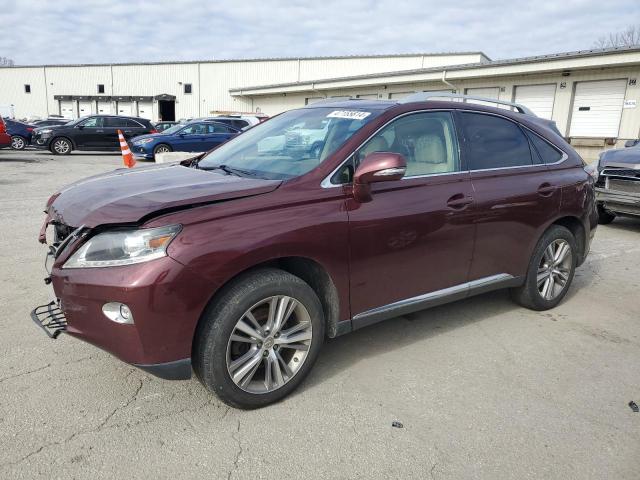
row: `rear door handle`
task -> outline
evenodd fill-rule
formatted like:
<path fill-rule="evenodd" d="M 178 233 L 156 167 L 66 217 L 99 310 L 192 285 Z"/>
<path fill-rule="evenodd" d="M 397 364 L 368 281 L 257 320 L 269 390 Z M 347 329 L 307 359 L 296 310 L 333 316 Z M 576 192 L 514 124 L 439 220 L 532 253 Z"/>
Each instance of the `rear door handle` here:
<path fill-rule="evenodd" d="M 127 134 L 131 134 L 134 133 L 130 130 L 125 130 L 124 133 Z"/>
<path fill-rule="evenodd" d="M 546 182 L 539 186 L 537 191 L 540 196 L 547 197 L 551 196 L 555 191 L 558 188 Z"/>
<path fill-rule="evenodd" d="M 454 195 L 447 200 L 447 207 L 458 210 L 464 209 L 467 206 L 473 202 L 473 197 L 469 196 L 468 196 L 461 193 Z"/>

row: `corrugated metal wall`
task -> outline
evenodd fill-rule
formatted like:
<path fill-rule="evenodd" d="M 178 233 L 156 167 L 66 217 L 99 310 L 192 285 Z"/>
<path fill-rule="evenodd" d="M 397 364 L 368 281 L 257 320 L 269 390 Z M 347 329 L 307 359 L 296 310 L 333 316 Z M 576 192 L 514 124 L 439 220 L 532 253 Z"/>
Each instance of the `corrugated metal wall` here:
<path fill-rule="evenodd" d="M 246 86 L 260 86 L 313 79 L 342 78 L 350 76 L 419 68 L 423 66 L 459 64 L 482 61 L 481 54 L 452 54 L 448 55 L 424 55 L 339 58 L 204 62 L 198 63 L 67 66 L 0 68 L 0 105 L 15 105 L 15 115 L 20 118 L 34 115 L 43 116 L 59 113 L 60 105 L 53 95 L 98 96 L 97 84 L 105 85 L 104 96 L 153 96 L 161 94 L 176 95 L 176 119 L 207 115 L 211 111 L 229 110 L 240 111 L 254 111 L 251 100 L 231 97 L 228 89 Z M 184 94 L 184 83 L 192 83 L 192 94 Z M 24 94 L 24 84 L 31 84 L 32 94 Z M 154 103 L 153 117 L 157 119 L 157 104 Z M 111 106 L 114 112 L 116 105 L 115 100 Z"/>

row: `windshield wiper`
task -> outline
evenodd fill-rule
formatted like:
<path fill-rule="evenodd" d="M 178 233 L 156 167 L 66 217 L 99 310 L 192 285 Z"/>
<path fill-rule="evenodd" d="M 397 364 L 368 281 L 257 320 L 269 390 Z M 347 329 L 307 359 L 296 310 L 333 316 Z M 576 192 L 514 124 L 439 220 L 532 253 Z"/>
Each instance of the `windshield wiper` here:
<path fill-rule="evenodd" d="M 221 170 L 230 175 L 233 175 L 241 177 L 245 176 L 254 177 L 256 176 L 255 173 L 245 170 L 240 169 L 223 164 L 213 167 L 208 167 L 204 168 L 202 167 L 198 167 L 204 170 Z"/>

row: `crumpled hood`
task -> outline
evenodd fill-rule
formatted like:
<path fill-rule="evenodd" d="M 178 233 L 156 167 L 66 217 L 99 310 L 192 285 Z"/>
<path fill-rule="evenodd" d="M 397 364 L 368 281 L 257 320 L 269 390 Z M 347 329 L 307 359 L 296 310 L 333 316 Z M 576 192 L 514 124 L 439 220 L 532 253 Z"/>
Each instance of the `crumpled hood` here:
<path fill-rule="evenodd" d="M 267 193 L 273 191 L 280 185 L 281 181 L 238 177 L 215 171 L 200 170 L 176 164 L 169 164 L 133 169 L 119 169 L 109 173 L 87 178 L 63 188 L 55 197 L 48 210 L 50 218 L 73 227 L 85 226 L 90 228 L 105 224 L 135 223 L 145 216 L 161 210 L 194 206 Z"/>
<path fill-rule="evenodd" d="M 601 169 L 607 166 L 619 166 L 623 167 L 635 164 L 640 164 L 640 146 L 631 147 L 618 149 L 613 149 L 603 152 L 600 158 L 599 165 L 600 169 Z"/>

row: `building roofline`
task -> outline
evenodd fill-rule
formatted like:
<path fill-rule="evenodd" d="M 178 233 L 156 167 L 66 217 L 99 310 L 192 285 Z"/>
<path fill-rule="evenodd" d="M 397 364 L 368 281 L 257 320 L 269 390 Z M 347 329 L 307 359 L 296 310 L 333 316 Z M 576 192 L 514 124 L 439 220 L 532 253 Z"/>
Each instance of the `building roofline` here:
<path fill-rule="evenodd" d="M 387 54 L 349 55 L 321 56 L 277 57 L 225 59 L 216 60 L 212 59 L 204 60 L 172 61 L 146 62 L 99 63 L 59 64 L 22 65 L 4 66 L 0 66 L 0 69 L 39 68 L 70 67 L 98 67 L 150 65 L 171 65 L 194 64 L 240 63 L 251 62 L 262 62 L 269 61 L 273 62 L 282 61 L 328 60 L 337 59 L 363 59 L 386 58 L 395 58 L 418 57 L 422 56 L 429 57 L 468 55 L 480 55 L 490 61 L 491 60 L 483 51 L 463 51 L 461 52 L 449 52 L 427 53 L 423 52 Z"/>
<path fill-rule="evenodd" d="M 477 69 L 485 69 L 506 66 L 537 63 L 553 60 L 593 57 L 624 53 L 633 53 L 640 52 L 640 45 L 634 46 L 584 50 L 542 55 L 515 58 L 511 59 L 495 60 L 465 64 L 443 66 L 388 72 L 341 77 L 267 85 L 232 88 L 228 91 L 233 95 L 242 95 L 242 91 L 253 91 L 282 88 L 310 86 L 312 90 L 324 83 L 328 83 L 394 77 L 446 71 L 450 72 Z"/>

